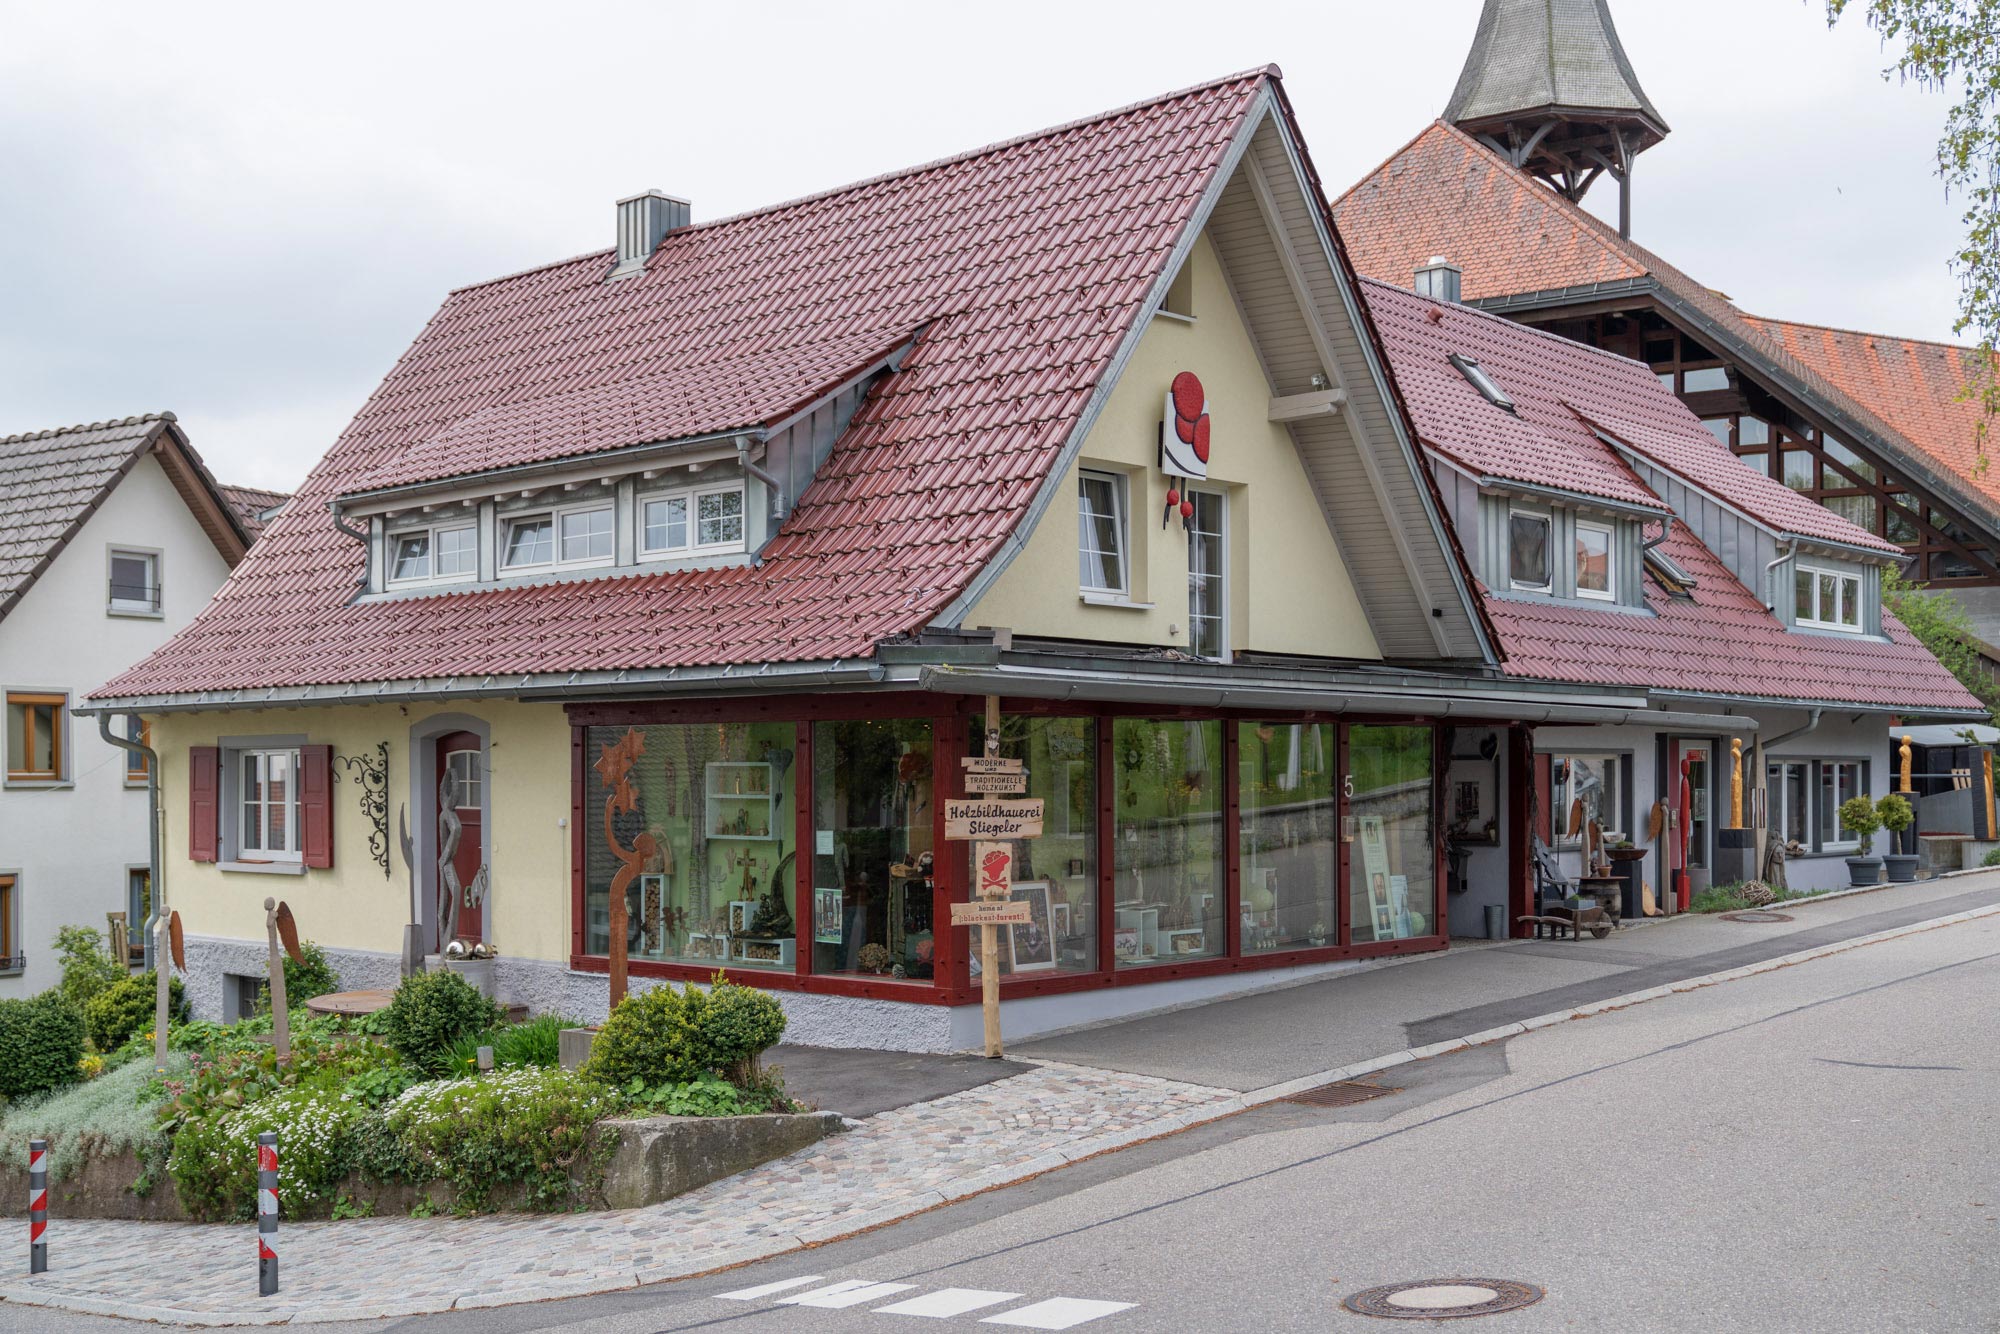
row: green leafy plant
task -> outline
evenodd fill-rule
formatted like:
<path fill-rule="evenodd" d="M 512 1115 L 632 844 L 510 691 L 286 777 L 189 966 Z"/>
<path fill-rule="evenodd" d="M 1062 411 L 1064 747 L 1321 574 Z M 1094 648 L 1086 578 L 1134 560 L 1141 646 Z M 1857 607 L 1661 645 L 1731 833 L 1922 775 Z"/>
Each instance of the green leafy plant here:
<path fill-rule="evenodd" d="M 1870 856 L 1873 834 L 1883 826 L 1875 801 L 1865 795 L 1857 795 L 1842 802 L 1839 808 L 1839 819 L 1842 826 L 1857 837 L 1858 843 L 1858 856 L 1865 857 Z"/>
<path fill-rule="evenodd" d="M 242 1110 L 183 1125 L 174 1138 L 167 1164 L 184 1207 L 197 1218 L 248 1218 L 254 1207 L 257 1173 L 257 1136 L 263 1131 L 276 1131 L 280 1140 L 278 1190 L 282 1213 L 296 1218 L 332 1196 L 350 1166 L 352 1125 L 363 1111 L 335 1090 L 319 1087 L 295 1087 L 266 1098 Z"/>
<path fill-rule="evenodd" d="M 343 1193 L 334 1200 L 329 1217 L 334 1221 L 372 1217 L 375 1213 L 373 1200 L 357 1202 Z"/>
<path fill-rule="evenodd" d="M 0 1120 L 0 1152 L 8 1162 L 24 1162 L 28 1139 L 39 1137 L 49 1140 L 49 1168 L 53 1182 L 67 1179 L 88 1153 L 112 1154 L 133 1151 L 145 1162 L 164 1154 L 168 1143 L 155 1113 L 162 1094 L 149 1065 L 130 1065 L 110 1071 L 101 1078 L 9 1104 Z M 170 1071 L 179 1072 L 187 1066 L 186 1056 L 170 1055 Z"/>
<path fill-rule="evenodd" d="M 383 1065 L 365 1071 L 349 1079 L 343 1087 L 344 1096 L 369 1108 L 379 1108 L 422 1080 L 421 1076 L 402 1065 Z"/>
<path fill-rule="evenodd" d="M 60 959 L 61 976 L 56 988 L 69 1003 L 81 1012 L 92 998 L 127 974 L 127 970 L 106 951 L 103 933 L 92 927 L 71 925 L 59 929 L 54 941 Z"/>
<path fill-rule="evenodd" d="M 1900 852 L 1903 847 L 1903 835 L 1915 823 L 1915 812 L 1909 800 L 1901 794 L 1892 793 L 1879 799 L 1876 805 L 1877 813 L 1884 828 L 1891 832 L 1891 852 Z"/>
<path fill-rule="evenodd" d="M 636 1078 L 622 1090 L 632 1110 L 649 1115 L 720 1117 L 790 1110 L 791 1105 L 780 1092 L 768 1087 L 744 1090 L 727 1080 L 705 1075 L 702 1079 L 649 1088 Z"/>
<path fill-rule="evenodd" d="M 287 952 L 280 955 L 288 1006 L 295 1010 L 303 1006 L 307 1000 L 341 990 L 339 975 L 329 962 L 322 947 L 312 942 L 301 942 L 300 952 L 304 962 L 294 961 Z M 261 1003 L 265 1009 L 269 1007 L 268 988 Z"/>
<path fill-rule="evenodd" d="M 691 986 L 680 990 L 666 983 L 630 995 L 616 1007 L 594 1039 L 584 1073 L 615 1087 L 624 1087 L 637 1078 L 646 1088 L 695 1081 L 712 1070 L 713 1062 L 703 1024 L 711 1001 L 707 994 Z"/>
<path fill-rule="evenodd" d="M 494 1068 L 553 1067 L 559 1063 L 559 1034 L 565 1028 L 579 1027 L 581 1022 L 563 1016 L 543 1015 L 519 1024 L 508 1025 L 462 1038 L 451 1049 L 448 1068 L 453 1075 L 477 1073 L 477 1051 L 480 1046 L 492 1047 Z"/>
<path fill-rule="evenodd" d="M 0 1097 L 12 1100 L 79 1082 L 86 1034 L 85 1016 L 57 988 L 28 999 L 0 999 Z"/>
<path fill-rule="evenodd" d="M 697 1022 L 710 1067 L 740 1086 L 756 1082 L 759 1056 L 782 1038 L 786 1025 L 785 1012 L 773 996 L 760 990 L 731 983 L 719 972 L 708 995 L 708 1004 Z"/>
<path fill-rule="evenodd" d="M 449 1071 L 452 1047 L 462 1039 L 492 1029 L 503 1018 L 501 1009 L 450 968 L 406 977 L 385 1012 L 386 1037 L 408 1065 L 432 1075 Z"/>
<path fill-rule="evenodd" d="M 459 1204 L 466 1209 L 485 1208 L 497 1186 L 520 1183 L 532 1208 L 562 1207 L 572 1202 L 571 1168 L 587 1154 L 597 1121 L 619 1109 L 619 1095 L 599 1083 L 563 1069 L 524 1068 L 481 1077 L 430 1082 L 408 1089 L 388 1106 L 383 1116 L 407 1157 L 411 1180 L 442 1180 L 454 1186 Z"/>
<path fill-rule="evenodd" d="M 123 977 L 101 991 L 88 1002 L 84 1010 L 91 1044 L 101 1053 L 115 1053 L 136 1033 L 152 1031 L 157 1001 L 157 977 L 153 971 L 141 975 Z M 169 977 L 169 1021 L 188 1019 L 189 1012 L 179 977 Z"/>
<path fill-rule="evenodd" d="M 2000 866 L 2000 848 L 1995 848 L 1987 852 L 1982 859 L 1981 864 L 1984 867 Z"/>

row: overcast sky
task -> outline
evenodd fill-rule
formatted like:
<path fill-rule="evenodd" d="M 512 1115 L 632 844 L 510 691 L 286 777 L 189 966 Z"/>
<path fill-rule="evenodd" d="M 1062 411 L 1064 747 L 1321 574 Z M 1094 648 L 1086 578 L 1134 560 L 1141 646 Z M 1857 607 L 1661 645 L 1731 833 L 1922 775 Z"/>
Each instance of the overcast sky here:
<path fill-rule="evenodd" d="M 1339 191 L 1440 113 L 1468 48 L 1480 0 L 1095 3 L 530 4 L 0 3 L 0 434 L 171 407 L 222 480 L 284 488 L 297 485 L 451 287 L 609 245 L 616 197 L 654 186 L 691 198 L 698 220 L 755 208 L 1270 62 L 1280 64 L 1323 180 Z M 1829 34 L 1819 0 L 1612 0 L 1639 79 L 1675 132 L 1639 162 L 1634 236 L 1752 312 L 1913 336 L 1950 338 L 1956 292 L 1947 268 L 1960 212 L 1930 172 L 1945 101 L 1881 79 L 1888 55 L 1852 17 Z M 1615 211 L 1608 185 L 1590 202 Z"/>

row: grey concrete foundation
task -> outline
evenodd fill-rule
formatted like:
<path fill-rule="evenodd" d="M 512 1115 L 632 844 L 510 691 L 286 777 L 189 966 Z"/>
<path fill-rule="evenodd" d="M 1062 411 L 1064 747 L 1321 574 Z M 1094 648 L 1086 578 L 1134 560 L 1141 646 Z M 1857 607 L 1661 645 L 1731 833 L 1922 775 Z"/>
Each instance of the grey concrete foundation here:
<path fill-rule="evenodd" d="M 636 1208 L 662 1201 L 793 1152 L 841 1130 L 843 1117 L 831 1111 L 794 1115 L 766 1115 L 719 1118 L 664 1117 L 604 1122 L 598 1135 L 615 1137 L 618 1144 L 606 1167 L 602 1204 L 610 1208 Z"/>

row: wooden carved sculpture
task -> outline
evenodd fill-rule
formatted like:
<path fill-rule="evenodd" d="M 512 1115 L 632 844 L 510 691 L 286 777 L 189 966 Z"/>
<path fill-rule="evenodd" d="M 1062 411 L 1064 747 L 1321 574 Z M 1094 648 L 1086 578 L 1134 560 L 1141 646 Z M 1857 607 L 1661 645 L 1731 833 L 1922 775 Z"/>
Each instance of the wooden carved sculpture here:
<path fill-rule="evenodd" d="M 1906 794 L 1913 793 L 1912 779 L 1913 737 L 1907 734 L 1901 738 L 1899 749 L 1900 767 L 1900 782 L 1899 791 Z"/>
<path fill-rule="evenodd" d="M 265 901 L 268 949 L 268 975 L 273 1014 L 273 1038 L 278 1062 L 288 1061 L 290 1054 L 288 1007 L 280 949 L 280 914 L 289 923 L 289 909 L 273 898 L 268 897 Z"/>
<path fill-rule="evenodd" d="M 659 850 L 651 830 L 639 832 L 631 849 L 622 846 L 613 827 L 614 815 L 635 811 L 637 803 L 636 795 L 628 779 L 631 769 L 644 749 L 644 735 L 630 727 L 617 742 L 605 746 L 594 766 L 608 791 L 603 816 L 605 843 L 620 863 L 609 888 L 609 1005 L 614 1010 L 625 998 L 627 987 L 628 916 L 627 892 L 634 879 Z"/>
<path fill-rule="evenodd" d="M 1731 739 L 1732 783 L 1731 817 L 1730 828 L 1739 829 L 1744 828 L 1743 791 L 1743 744 L 1740 738 Z"/>

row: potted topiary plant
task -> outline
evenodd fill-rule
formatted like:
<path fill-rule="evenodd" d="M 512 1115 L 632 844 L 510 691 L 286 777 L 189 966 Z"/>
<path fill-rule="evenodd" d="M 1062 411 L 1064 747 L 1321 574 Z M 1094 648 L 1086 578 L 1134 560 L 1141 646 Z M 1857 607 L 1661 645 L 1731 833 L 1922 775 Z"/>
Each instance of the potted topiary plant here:
<path fill-rule="evenodd" d="M 1892 850 L 1884 857 L 1888 880 L 1893 883 L 1907 883 L 1916 880 L 1919 858 L 1914 851 L 1903 851 L 1907 841 L 1905 834 L 1915 822 L 1915 811 L 1904 795 L 1892 793 L 1880 799 L 1875 807 L 1882 826 L 1892 834 Z"/>
<path fill-rule="evenodd" d="M 1839 808 L 1839 819 L 1842 826 L 1855 835 L 1858 841 L 1857 855 L 1846 858 L 1850 874 L 1850 884 L 1855 887 L 1870 886 L 1880 882 L 1882 866 L 1881 860 L 1871 855 L 1873 834 L 1883 825 L 1875 804 L 1867 795 L 1858 795 L 1844 801 Z"/>

